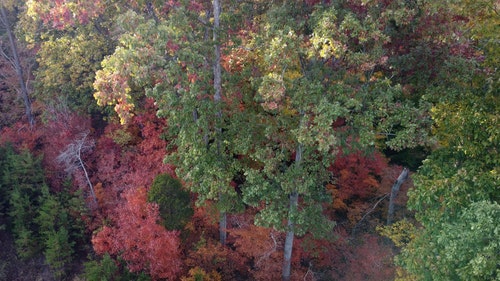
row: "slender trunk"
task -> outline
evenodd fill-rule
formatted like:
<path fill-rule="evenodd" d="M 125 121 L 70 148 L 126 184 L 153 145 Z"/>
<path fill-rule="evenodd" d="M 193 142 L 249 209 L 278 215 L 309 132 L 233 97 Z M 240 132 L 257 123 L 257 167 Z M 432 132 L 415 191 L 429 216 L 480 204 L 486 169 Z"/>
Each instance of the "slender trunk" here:
<path fill-rule="evenodd" d="M 299 195 L 297 191 L 293 191 L 289 196 L 289 212 L 287 224 L 287 230 L 285 242 L 284 247 L 284 258 L 282 272 L 282 281 L 289 281 L 291 276 L 291 261 L 293 246 L 294 237 L 295 233 L 293 215 L 296 210 L 298 205 Z M 303 147 L 300 143 L 297 148 L 295 159 L 295 165 L 300 165 L 302 160 L 302 151 Z"/>
<path fill-rule="evenodd" d="M 213 69 L 214 81 L 214 101 L 217 112 L 216 115 L 217 121 L 216 119 L 215 137 L 217 153 L 218 157 L 221 157 L 221 137 L 222 131 L 220 127 L 220 123 L 222 120 L 222 112 L 220 108 L 221 94 L 222 90 L 221 73 L 221 66 L 220 62 L 221 56 L 220 45 L 218 42 L 218 34 L 220 26 L 220 18 L 221 8 L 219 0 L 213 0 L 213 8 L 214 22 L 213 31 L 214 53 Z M 227 232 L 226 234 L 227 226 L 227 214 L 225 210 L 220 211 L 219 228 L 220 243 L 224 245 L 226 244 Z M 222 198 L 222 187 L 219 187 L 219 200 L 223 199 Z"/>
<path fill-rule="evenodd" d="M 392 223 L 392 222 L 394 214 L 394 201 L 399 191 L 400 187 L 407 178 L 408 176 L 408 172 L 409 172 L 407 168 L 404 168 L 400 175 L 398 177 L 391 190 L 389 206 L 387 220 L 387 225 L 393 224 Z"/>
<path fill-rule="evenodd" d="M 220 213 L 219 224 L 219 234 L 220 242 L 223 246 L 224 245 L 226 244 L 227 234 L 227 214 L 226 212 L 222 212 Z"/>
<path fill-rule="evenodd" d="M 79 164 L 84 173 L 86 180 L 90 190 L 93 201 L 96 206 L 98 206 L 98 205 L 95 193 L 94 188 L 91 182 L 87 171 L 85 167 L 85 165 L 81 157 L 81 154 L 82 148 L 85 142 L 87 135 L 85 135 L 83 139 L 80 141 L 79 146 L 77 150 L 77 158 L 79 162 Z"/>
<path fill-rule="evenodd" d="M 11 50 L 12 54 L 12 61 L 20 86 L 20 92 L 24 102 L 25 106 L 25 111 L 30 127 L 33 127 L 35 122 L 34 117 L 32 113 L 32 108 L 26 83 L 24 79 L 24 75 L 22 66 L 20 62 L 19 54 L 17 48 L 15 39 L 11 29 L 7 14 L 3 5 L 0 5 L 1 20 L 6 30 L 9 40 Z"/>
<path fill-rule="evenodd" d="M 79 156 L 78 158 L 80 165 L 80 166 L 84 172 L 87 183 L 89 187 L 94 204 L 98 205 L 94 189 L 89 177 L 88 173 L 82 160 Z"/>
<path fill-rule="evenodd" d="M 214 98 L 215 103 L 219 103 L 221 99 L 222 86 L 221 85 L 221 66 L 220 62 L 221 56 L 220 45 L 218 42 L 218 33 L 220 26 L 220 15 L 221 9 L 219 0 L 213 0 L 214 26 L 213 34 L 214 48 L 214 55 L 215 55 L 213 68 L 214 74 L 214 91 L 215 89 Z"/>
<path fill-rule="evenodd" d="M 285 242 L 284 247 L 284 258 L 282 272 L 282 281 L 289 281 L 291 276 L 291 261 L 293 246 L 295 232 L 294 231 L 294 223 L 293 219 L 289 216 L 287 223 L 287 230 Z M 297 208 L 298 202 L 298 194 L 299 193 L 295 192 L 290 195 L 289 208 L 289 213 L 293 212 Z"/>

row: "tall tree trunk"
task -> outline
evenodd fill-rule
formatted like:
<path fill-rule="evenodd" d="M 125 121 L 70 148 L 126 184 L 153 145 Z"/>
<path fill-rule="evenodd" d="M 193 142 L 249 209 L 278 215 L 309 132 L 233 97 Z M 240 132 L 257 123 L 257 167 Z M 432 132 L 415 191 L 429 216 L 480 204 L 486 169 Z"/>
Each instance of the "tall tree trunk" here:
<path fill-rule="evenodd" d="M 25 106 L 25 111 L 30 127 L 34 127 L 33 126 L 35 122 L 34 117 L 32 113 L 32 108 L 26 83 L 24 76 L 23 69 L 20 60 L 18 50 L 16 45 L 16 41 L 12 32 L 9 20 L 4 6 L 0 4 L 0 13 L 1 17 L 0 19 L 6 30 L 10 45 L 11 52 L 12 58 L 10 59 L 15 70 L 20 86 L 20 93 L 23 99 Z"/>
<path fill-rule="evenodd" d="M 220 212 L 219 223 L 219 234 L 220 242 L 223 246 L 224 245 L 226 244 L 227 234 L 227 212 L 223 211 L 224 212 Z"/>
<path fill-rule="evenodd" d="M 289 281 L 291 276 L 291 261 L 293 246 L 295 232 L 294 231 L 294 223 L 293 219 L 289 216 L 287 223 L 287 230 L 285 242 L 284 247 L 284 258 L 282 272 L 282 281 Z M 298 197 L 299 197 L 297 192 L 293 192 L 290 196 L 289 207 L 289 212 L 293 212 L 297 208 L 298 202 Z"/>
<path fill-rule="evenodd" d="M 284 258 L 282 272 L 282 281 L 289 281 L 291 277 L 291 261 L 295 232 L 294 225 L 293 214 L 296 210 L 298 205 L 299 195 L 297 191 L 293 191 L 289 196 L 289 212 L 287 224 L 287 230 L 285 242 L 284 247 Z M 295 165 L 300 165 L 302 160 L 302 151 L 303 147 L 300 143 L 297 148 L 295 159 Z"/>
<path fill-rule="evenodd" d="M 214 54 L 215 56 L 213 64 L 214 78 L 214 91 L 215 89 L 214 98 L 215 103 L 219 103 L 221 99 L 222 86 L 221 85 L 221 67 L 220 60 L 221 58 L 220 45 L 218 41 L 218 34 L 220 26 L 220 15 L 221 9 L 219 0 L 213 0 L 214 26 L 213 34 L 214 48 Z M 218 111 L 219 117 L 220 117 L 221 113 L 222 112 Z"/>
<path fill-rule="evenodd" d="M 220 20 L 221 6 L 219 0 L 213 0 L 213 8 L 214 22 L 213 31 L 214 53 L 213 69 L 214 81 L 214 101 L 217 111 L 217 118 L 215 131 L 216 129 L 216 136 L 217 154 L 220 159 L 222 153 L 221 148 L 221 137 L 222 131 L 218 124 L 222 121 L 222 112 L 220 108 L 220 104 L 222 92 L 221 71 L 221 66 L 220 62 L 221 58 L 220 45 L 218 41 L 218 34 L 220 26 Z M 225 245 L 227 236 L 226 230 L 227 226 L 227 215 L 225 210 L 222 210 L 220 214 L 219 225 L 220 244 Z M 219 200 L 223 199 L 222 198 L 222 187 L 219 187 Z"/>
<path fill-rule="evenodd" d="M 400 187 L 405 180 L 407 179 L 408 175 L 409 172 L 407 168 L 404 168 L 400 175 L 398 177 L 391 190 L 389 206 L 387 220 L 387 225 L 390 225 L 392 222 L 394 214 L 394 201 L 399 191 Z"/>

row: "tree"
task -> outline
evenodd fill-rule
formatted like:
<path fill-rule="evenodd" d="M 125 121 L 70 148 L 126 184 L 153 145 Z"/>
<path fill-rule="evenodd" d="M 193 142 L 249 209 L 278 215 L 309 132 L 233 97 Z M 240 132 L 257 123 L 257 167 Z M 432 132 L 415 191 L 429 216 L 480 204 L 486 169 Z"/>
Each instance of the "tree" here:
<path fill-rule="evenodd" d="M 491 93 L 483 96 L 465 93 L 455 103 L 438 105 L 435 109 L 435 115 L 439 130 L 441 139 L 447 142 L 444 146 L 432 152 L 414 178 L 416 188 L 410 192 L 409 208 L 416 211 L 416 217 L 423 227 L 405 249 L 400 261 L 401 265 L 411 273 L 424 279 L 434 275 L 436 280 L 444 280 L 453 276 L 459 280 L 468 280 L 474 276 L 489 276 L 491 271 L 483 265 L 477 265 L 486 271 L 476 268 L 473 275 L 465 275 L 449 270 L 454 264 L 451 259 L 442 259 L 440 267 L 435 267 L 433 263 L 437 257 L 446 256 L 453 244 L 453 240 L 446 240 L 440 235 L 446 235 L 451 229 L 458 230 L 456 226 L 468 212 L 473 212 L 474 202 L 488 201 L 493 203 L 498 202 L 500 195 L 497 188 L 499 179 L 498 164 L 498 131 L 496 124 L 499 101 Z M 461 244 L 461 249 L 474 249 L 474 244 Z M 481 230 L 474 228 L 468 236 L 480 235 Z M 475 249 L 477 255 L 489 255 L 482 249 Z M 426 245 L 443 245 L 436 248 Z M 450 110 L 456 105 L 461 109 Z M 485 216 L 492 214 L 486 211 Z M 473 240 L 463 240 L 469 243 Z M 451 239 L 454 234 L 449 234 Z M 444 241 L 449 241 L 449 245 Z"/>
<path fill-rule="evenodd" d="M 113 280 L 114 276 L 115 278 L 119 269 L 116 263 L 111 257 L 108 253 L 105 253 L 100 261 L 93 260 L 85 263 L 85 278 L 90 281 L 95 281 L 99 280 L 104 281 Z"/>
<path fill-rule="evenodd" d="M 129 272 L 126 267 L 124 267 L 123 261 L 116 262 L 113 258 L 107 253 L 99 260 L 92 260 L 85 263 L 85 271 L 84 275 L 87 281 L 150 281 L 151 279 L 143 272 L 137 273 L 137 274 Z"/>
<path fill-rule="evenodd" d="M 93 141 L 87 139 L 89 133 L 87 132 L 81 134 L 78 138 L 71 143 L 66 146 L 65 150 L 60 153 L 57 158 L 57 161 L 61 163 L 65 167 L 65 171 L 69 174 L 73 174 L 76 170 L 80 170 L 84 173 L 85 181 L 89 188 L 90 193 L 94 204 L 97 204 L 97 201 L 93 184 L 90 180 L 89 174 L 83 160 L 83 154 L 91 150 L 94 146 Z"/>
<path fill-rule="evenodd" d="M 220 274 L 215 271 L 211 271 L 210 273 L 206 273 L 202 268 L 196 267 L 189 270 L 189 275 L 190 276 L 181 278 L 182 281 L 194 281 L 198 280 L 215 281 L 220 281 L 222 280 Z"/>
<path fill-rule="evenodd" d="M 167 4 L 168 13 L 158 15 L 158 19 L 149 19 L 144 15 L 129 11 L 119 19 L 120 25 L 125 31 L 120 38 L 120 46 L 116 49 L 114 54 L 103 61 L 103 69 L 97 72 L 94 86 L 97 90 L 95 97 L 100 105 L 109 104 L 114 105 L 122 123 L 129 122 L 139 101 L 144 98 L 144 88 L 148 96 L 152 97 L 158 106 L 158 116 L 167 118 L 169 123 L 169 134 L 172 138 L 171 147 L 175 148 L 174 153 L 166 160 L 177 167 L 176 172 L 190 190 L 199 194 L 197 203 L 201 204 L 207 200 L 217 201 L 220 214 L 220 241 L 225 244 L 225 213 L 233 208 L 237 199 L 236 192 L 230 184 L 236 173 L 236 165 L 229 147 L 232 141 L 231 134 L 227 129 L 227 118 L 223 117 L 227 109 L 221 89 L 222 73 L 217 55 L 222 39 L 221 30 L 214 28 L 211 41 L 209 36 L 212 26 L 210 22 L 212 10 L 217 8 L 207 2 L 197 3 L 182 3 Z"/>
<path fill-rule="evenodd" d="M 386 145 L 398 149 L 417 145 L 421 140 L 415 131 L 419 123 L 425 124 L 428 120 L 422 114 L 423 110 L 402 97 L 402 88 L 385 77 L 383 71 L 389 55 L 382 47 L 391 39 L 383 30 L 392 19 L 386 11 L 397 8 L 398 13 L 405 14 L 407 7 L 393 7 L 380 2 L 380 8 L 372 9 L 346 1 L 310 6 L 299 1 L 272 4 L 260 18 L 257 32 L 253 33 L 248 48 L 254 51 L 257 58 L 252 67 L 257 68 L 253 83 L 256 93 L 254 97 L 259 106 L 246 121 L 250 124 L 251 137 L 241 137 L 247 146 L 240 154 L 246 154 L 258 164 L 245 171 L 246 181 L 243 191 L 243 200 L 248 204 L 262 208 L 256 220 L 258 224 L 274 227 L 287 233 L 284 250 L 283 280 L 290 280 L 290 261 L 293 237 L 311 231 L 317 234 L 331 233 L 332 224 L 325 221 L 321 204 L 329 199 L 324 186 L 332 180 L 327 173 L 328 166 L 335 161 L 340 147 L 345 152 L 374 147 L 377 134 L 394 137 L 386 139 Z M 342 125 L 336 126 L 335 120 L 341 120 Z"/>
<path fill-rule="evenodd" d="M 45 40 L 38 43 L 39 47 L 37 54 L 38 67 L 35 73 L 36 79 L 35 88 L 37 92 L 37 99 L 42 102 L 48 107 L 61 107 L 62 103 L 74 112 L 83 113 L 87 113 L 96 112 L 98 108 L 93 97 L 93 82 L 95 77 L 95 73 L 100 67 L 100 63 L 105 55 L 109 54 L 114 42 L 106 38 L 107 34 L 101 34 L 92 26 L 82 26 L 73 30 L 62 32 L 58 32 L 64 34 L 59 36 L 48 33 Z"/>
<path fill-rule="evenodd" d="M 189 192 L 184 190 L 180 181 L 167 174 L 161 174 L 154 178 L 153 183 L 148 191 L 148 202 L 158 203 L 160 215 L 162 219 L 162 224 L 169 230 L 182 230 L 193 214 L 193 211 L 190 205 L 191 203 Z"/>
<path fill-rule="evenodd" d="M 16 39 L 13 33 L 11 24 L 7 10 L 13 8 L 13 6 L 8 6 L 7 4 L 14 4 L 10 3 L 2 3 L 0 6 L 0 22 L 5 29 L 8 39 L 10 48 L 9 53 L 5 52 L 3 48 L 0 48 L 1 54 L 10 62 L 16 73 L 16 75 L 19 85 L 19 92 L 24 102 L 25 108 L 25 112 L 29 126 L 33 127 L 35 121 L 32 109 L 31 101 L 28 88 L 26 81 L 26 75 L 25 70 L 22 65 L 19 53 Z"/>
<path fill-rule="evenodd" d="M 12 234 L 14 235 L 16 248 L 20 257 L 24 259 L 30 258 L 43 247 L 40 243 L 39 228 L 35 219 L 37 216 L 38 209 L 41 204 L 41 190 L 45 184 L 41 162 L 41 158 L 35 156 L 25 149 L 19 153 L 8 148 L 6 158 L 5 165 L 3 166 L 2 177 L 3 186 L 8 187 L 6 194 L 8 199 L 8 212 L 10 220 Z"/>
<path fill-rule="evenodd" d="M 298 24 L 291 20 L 299 7 L 278 5 L 268 10 L 263 26 L 270 25 L 254 40 L 263 45 L 250 47 L 262 50 L 266 60 L 261 64 L 263 76 L 259 78 L 257 99 L 261 101 L 262 109 L 258 109 L 254 118 L 249 124 L 254 124 L 251 135 L 255 137 L 250 146 L 243 148 L 248 151 L 255 150 L 249 157 L 260 163 L 256 169 L 249 169 L 245 171 L 246 182 L 243 191 L 243 199 L 247 204 L 258 206 L 264 201 L 264 206 L 256 220 L 257 224 L 275 228 L 286 233 L 282 276 L 284 280 L 290 280 L 292 249 L 295 235 L 301 235 L 311 228 L 321 228 L 319 232 L 328 233 L 333 225 L 322 219 L 320 203 L 328 198 L 321 187 L 323 182 L 328 180 L 322 170 L 321 160 L 317 154 L 322 153 L 329 155 L 331 142 L 331 133 L 329 123 L 320 129 L 326 129 L 323 145 L 318 147 L 314 137 L 320 127 L 314 127 L 312 120 L 313 108 L 308 106 L 310 102 L 303 99 L 306 92 L 311 97 L 322 92 L 321 84 L 310 80 L 312 73 L 306 73 L 308 65 L 302 61 L 301 52 L 300 29 L 302 18 L 297 17 Z M 329 109 L 326 100 L 319 104 L 327 106 L 321 110 Z M 308 136 L 303 135 L 307 126 L 310 130 Z M 335 120 L 335 117 L 331 116 L 325 119 Z"/>
<path fill-rule="evenodd" d="M 333 201 L 331 208 L 336 212 L 331 217 L 336 220 L 347 217 L 348 222 L 343 222 L 344 228 L 350 229 L 353 236 L 364 221 L 377 207 L 389 195 L 384 190 L 387 186 L 386 182 L 389 177 L 392 182 L 391 168 L 386 158 L 382 154 L 376 150 L 372 151 L 367 151 L 352 151 L 347 154 L 340 153 L 336 156 L 335 160 L 327 170 L 333 173 L 334 182 L 326 184 L 326 188 L 331 194 Z M 375 204 L 370 202 L 377 199 Z"/>
<path fill-rule="evenodd" d="M 408 173 L 409 173 L 408 169 L 404 168 L 400 175 L 398 177 L 391 189 L 389 205 L 387 219 L 387 225 L 389 225 L 392 223 L 394 215 L 394 202 L 399 191 L 400 187 L 403 183 L 408 177 Z"/>
<path fill-rule="evenodd" d="M 0 218 L 3 220 L 6 214 L 6 210 L 8 209 L 8 205 L 7 204 L 9 200 L 8 196 L 9 194 L 9 187 L 4 183 L 3 176 L 4 167 L 8 165 L 6 161 L 7 159 L 8 148 L 3 146 L 0 146 L 0 176 L 1 174 L 0 181 Z M 2 223 L 0 226 L 0 230 L 5 228 L 5 225 Z"/>
<path fill-rule="evenodd" d="M 97 253 L 102 255 L 106 253 L 119 257 L 126 261 L 128 267 L 131 272 L 137 272 L 144 271 L 150 274 L 154 280 L 163 279 L 175 279 L 181 271 L 180 252 L 179 246 L 180 242 L 178 231 L 168 231 L 158 223 L 160 218 L 157 205 L 152 203 L 147 203 L 147 194 L 145 188 L 129 189 L 124 195 L 125 203 L 114 210 L 113 219 L 113 224 L 109 226 L 105 226 L 93 236 L 92 240 L 94 248 Z"/>
<path fill-rule="evenodd" d="M 484 231 L 475 223 L 494 224 L 495 209 L 500 197 L 498 186 L 499 178 L 499 157 L 498 152 L 500 132 L 497 125 L 500 102 L 498 98 L 498 72 L 489 71 L 491 59 L 485 59 L 474 52 L 467 52 L 467 48 L 463 48 L 445 65 L 439 75 L 443 82 L 430 89 L 427 98 L 434 103 L 431 113 L 435 124 L 434 131 L 438 144 L 414 177 L 415 189 L 409 192 L 408 207 L 416 212 L 415 217 L 421 225 L 398 258 L 398 263 L 417 280 L 477 280 L 497 278 L 498 272 L 492 269 L 488 259 L 490 249 L 497 247 L 490 244 L 488 236 L 493 229 L 485 229 L 485 240 L 475 240 Z M 482 6 L 485 10 L 475 14 L 476 8 L 471 9 L 471 15 L 465 12 L 467 7 L 472 2 L 464 1 L 452 6 L 446 11 L 452 15 L 458 11 L 472 22 L 478 20 L 477 15 L 495 15 L 495 6 Z M 471 33 L 459 26 L 457 29 L 465 36 L 459 38 L 470 46 L 476 45 L 480 48 L 485 46 L 476 30 Z M 498 259 L 492 258 L 494 263 L 498 263 Z M 461 243 L 459 248 L 456 243 Z"/>
<path fill-rule="evenodd" d="M 498 231 L 500 206 L 495 202 L 479 201 L 472 204 L 466 208 L 462 209 L 456 220 L 439 222 L 431 228 L 427 225 L 425 231 L 417 230 L 415 239 L 410 242 L 398 258 L 400 263 L 419 280 L 496 280 L 500 274 L 498 267 L 499 259 L 497 253 L 499 249 L 498 240 Z"/>
<path fill-rule="evenodd" d="M 35 221 L 39 227 L 39 233 L 44 255 L 47 263 L 53 271 L 54 275 L 57 279 L 63 279 L 66 275 L 68 271 L 67 267 L 72 261 L 77 242 L 82 242 L 84 233 L 84 227 L 80 217 L 84 213 L 74 201 L 83 199 L 74 194 L 70 194 L 68 190 L 63 190 L 56 194 L 52 194 L 47 186 L 43 186 L 41 192 L 41 203 Z"/>
<path fill-rule="evenodd" d="M 219 103 L 221 103 L 222 95 L 222 81 L 221 58 L 221 47 L 219 41 L 221 6 L 219 0 L 214 0 L 212 4 L 213 8 L 214 21 L 213 28 L 213 42 L 214 46 L 213 71 L 213 77 L 214 93 L 213 100 L 215 104 L 216 114 L 218 120 L 215 121 L 216 125 L 214 129 L 215 131 L 215 144 L 217 148 L 217 156 L 220 160 L 222 156 L 222 138 L 221 140 L 222 129 L 220 126 L 223 116 Z M 226 208 L 221 208 L 220 214 L 219 225 L 220 241 L 222 245 L 225 245 L 227 236 L 226 232 L 227 226 L 227 219 Z M 224 191 L 223 183 L 219 183 L 218 200 L 223 201 Z"/>
<path fill-rule="evenodd" d="M 247 278 L 248 273 L 244 258 L 237 252 L 231 250 L 231 248 L 221 244 L 217 239 L 210 239 L 212 238 L 205 239 L 203 236 L 187 254 L 185 261 L 185 265 L 191 268 L 191 270 L 199 268 L 208 273 L 216 272 L 220 273 L 220 276 L 225 280 L 234 280 L 238 278 Z"/>
<path fill-rule="evenodd" d="M 32 50 L 36 50 L 37 67 L 35 73 L 34 94 L 38 101 L 48 107 L 57 107 L 62 104 L 79 113 L 88 113 L 99 114 L 101 109 L 94 103 L 92 86 L 95 76 L 95 72 L 100 68 L 100 64 L 104 57 L 112 51 L 116 43 L 110 33 L 110 27 L 117 13 L 116 9 L 126 3 L 114 0 L 113 4 L 105 5 L 104 1 L 82 1 L 64 0 L 55 2 L 43 0 L 41 1 L 28 1 L 20 14 L 17 29 L 22 34 L 25 42 Z M 41 118 L 50 118 L 44 110 Z"/>
<path fill-rule="evenodd" d="M 252 278 L 255 280 L 276 280 L 280 278 L 280 271 L 282 258 L 280 251 L 284 236 L 280 233 L 270 228 L 259 227 L 253 224 L 248 225 L 240 228 L 231 229 L 230 233 L 235 239 L 234 245 L 236 250 L 252 262 L 249 266 L 251 269 Z M 296 257 L 294 264 L 296 264 L 298 260 Z"/>
<path fill-rule="evenodd" d="M 69 240 L 69 234 L 67 229 L 61 226 L 58 230 L 54 230 L 47 235 L 46 246 L 44 253 L 47 262 L 50 266 L 53 271 L 55 276 L 59 279 L 63 278 L 66 274 L 66 267 L 71 261 L 73 253 L 73 244 Z"/>

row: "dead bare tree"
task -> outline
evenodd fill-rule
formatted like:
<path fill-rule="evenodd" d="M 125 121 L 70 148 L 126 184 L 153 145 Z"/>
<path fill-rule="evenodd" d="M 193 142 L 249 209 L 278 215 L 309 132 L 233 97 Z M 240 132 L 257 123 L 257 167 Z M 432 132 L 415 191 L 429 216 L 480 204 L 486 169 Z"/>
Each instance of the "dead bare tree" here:
<path fill-rule="evenodd" d="M 65 167 L 65 171 L 70 175 L 74 175 L 75 171 L 80 170 L 84 173 L 85 179 L 90 191 L 91 196 L 95 205 L 97 206 L 97 201 L 93 185 L 90 180 L 88 172 L 85 164 L 82 158 L 83 154 L 91 151 L 95 145 L 93 141 L 90 139 L 88 137 L 89 132 L 85 132 L 81 134 L 80 133 L 79 137 L 69 144 L 66 147 L 59 155 L 57 159 L 58 162 Z"/>

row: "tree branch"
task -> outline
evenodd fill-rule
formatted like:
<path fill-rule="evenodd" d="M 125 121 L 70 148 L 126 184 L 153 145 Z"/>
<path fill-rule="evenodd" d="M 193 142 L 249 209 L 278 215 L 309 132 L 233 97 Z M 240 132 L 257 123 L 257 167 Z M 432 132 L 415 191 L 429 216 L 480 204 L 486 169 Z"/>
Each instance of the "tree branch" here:
<path fill-rule="evenodd" d="M 380 202 L 381 202 L 390 195 L 389 194 L 389 193 L 385 194 L 372 206 L 372 207 L 369 211 L 365 213 L 365 214 L 356 224 L 353 228 L 351 235 L 354 235 L 357 228 L 362 221 L 372 212 L 373 212 Z"/>
<path fill-rule="evenodd" d="M 72 174 L 75 170 L 80 169 L 83 171 L 87 185 L 88 185 L 94 204 L 98 204 L 95 193 L 93 185 L 90 180 L 85 164 L 82 158 L 82 153 L 90 150 L 94 145 L 87 140 L 88 132 L 86 132 L 80 135 L 82 136 L 71 143 L 67 145 L 65 150 L 61 152 L 57 158 L 57 161 L 65 166 L 65 170 L 68 174 Z"/>

